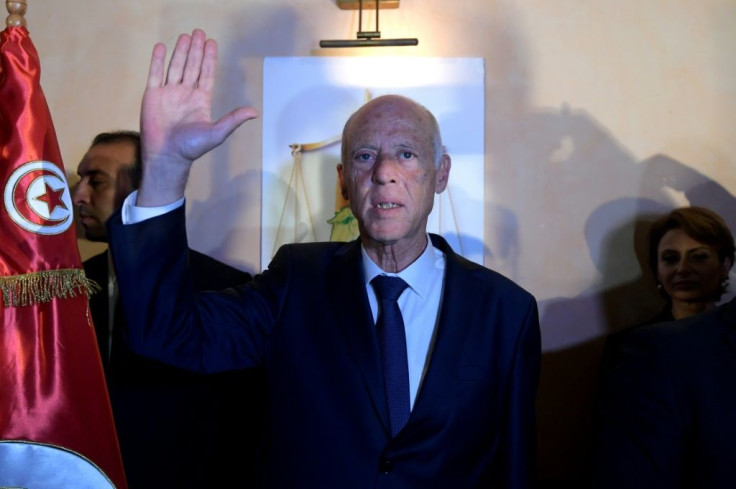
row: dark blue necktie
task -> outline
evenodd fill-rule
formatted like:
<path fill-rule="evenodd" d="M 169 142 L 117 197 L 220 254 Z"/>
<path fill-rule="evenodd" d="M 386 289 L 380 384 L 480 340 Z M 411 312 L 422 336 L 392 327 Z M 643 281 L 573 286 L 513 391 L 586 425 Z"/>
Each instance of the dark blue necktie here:
<path fill-rule="evenodd" d="M 397 301 L 400 295 L 409 285 L 400 278 L 381 275 L 374 278 L 371 282 L 379 300 L 379 311 L 376 326 L 381 353 L 386 393 L 392 437 L 395 437 L 408 421 L 410 409 L 409 379 L 406 340 L 403 319 Z"/>

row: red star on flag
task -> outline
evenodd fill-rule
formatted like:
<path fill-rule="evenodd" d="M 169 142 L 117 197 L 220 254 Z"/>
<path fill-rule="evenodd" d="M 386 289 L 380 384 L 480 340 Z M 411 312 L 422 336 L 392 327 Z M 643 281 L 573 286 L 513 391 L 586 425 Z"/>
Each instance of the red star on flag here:
<path fill-rule="evenodd" d="M 44 182 L 45 186 L 45 193 L 35 197 L 35 199 L 47 203 L 49 215 L 51 215 L 57 207 L 62 207 L 63 209 L 67 209 L 67 207 L 62 200 L 63 192 L 64 194 L 65 188 L 63 187 L 56 189 L 52 188 L 48 183 L 49 182 Z"/>

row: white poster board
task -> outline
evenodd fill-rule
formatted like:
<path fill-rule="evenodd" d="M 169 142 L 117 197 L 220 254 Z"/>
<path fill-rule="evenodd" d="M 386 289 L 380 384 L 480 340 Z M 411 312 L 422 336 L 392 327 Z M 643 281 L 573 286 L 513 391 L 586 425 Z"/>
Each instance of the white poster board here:
<path fill-rule="evenodd" d="M 280 57 L 264 59 L 263 120 L 263 146 L 261 268 L 265 269 L 279 246 L 287 243 L 330 240 L 334 230 L 332 221 L 340 207 L 336 167 L 340 160 L 340 137 L 345 120 L 367 100 L 388 93 L 400 94 L 414 99 L 432 111 L 440 125 L 443 142 L 452 161 L 448 190 L 435 197 L 435 205 L 428 224 L 429 231 L 442 235 L 458 253 L 478 263 L 483 263 L 484 113 L 484 68 L 482 58 L 332 57 Z"/>

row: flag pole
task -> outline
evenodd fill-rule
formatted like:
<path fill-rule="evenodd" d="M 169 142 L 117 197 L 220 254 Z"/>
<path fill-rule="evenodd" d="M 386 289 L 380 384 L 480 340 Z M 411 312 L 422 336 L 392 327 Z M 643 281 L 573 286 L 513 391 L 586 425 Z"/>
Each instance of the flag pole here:
<path fill-rule="evenodd" d="M 6 7 L 9 14 L 6 20 L 6 25 L 9 27 L 26 26 L 26 21 L 24 16 L 26 12 L 27 2 L 26 0 L 6 0 Z"/>

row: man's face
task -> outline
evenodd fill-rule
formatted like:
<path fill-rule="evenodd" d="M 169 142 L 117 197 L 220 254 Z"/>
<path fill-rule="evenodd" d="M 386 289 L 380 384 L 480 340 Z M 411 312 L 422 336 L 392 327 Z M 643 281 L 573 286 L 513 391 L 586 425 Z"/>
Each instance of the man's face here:
<path fill-rule="evenodd" d="M 78 217 L 80 224 L 84 227 L 86 238 L 91 241 L 107 242 L 106 221 L 121 204 L 125 197 L 133 190 L 130 175 L 130 169 L 134 166 L 135 158 L 135 147 L 132 142 L 124 141 L 99 144 L 89 149 L 78 166 L 77 172 L 80 179 L 73 192 L 73 201 L 78 211 Z"/>
<path fill-rule="evenodd" d="M 442 192 L 446 188 L 450 166 L 450 158 L 444 154 L 438 168 L 435 164 L 432 124 L 424 109 L 410 101 L 399 97 L 382 97 L 369 103 L 354 116 L 346 134 L 346 161 L 337 167 L 343 196 L 349 200 L 352 211 L 359 223 L 361 237 L 365 246 L 390 244 L 404 250 L 410 250 L 420 253 L 424 250 L 427 220 L 433 206 L 434 194 Z"/>

